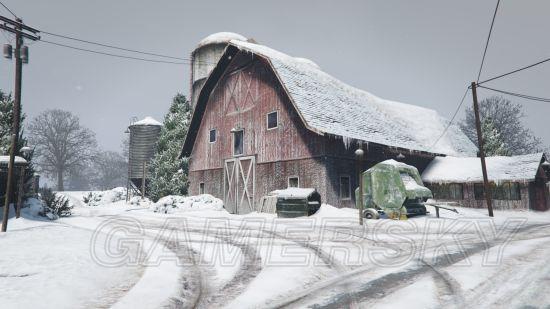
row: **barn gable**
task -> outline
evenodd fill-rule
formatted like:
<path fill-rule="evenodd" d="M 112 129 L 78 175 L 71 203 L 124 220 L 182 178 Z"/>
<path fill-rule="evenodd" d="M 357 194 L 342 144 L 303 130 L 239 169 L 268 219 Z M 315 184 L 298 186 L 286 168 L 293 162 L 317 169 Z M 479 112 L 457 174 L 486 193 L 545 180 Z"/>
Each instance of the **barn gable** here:
<path fill-rule="evenodd" d="M 416 106 L 381 99 L 369 93 L 350 86 L 327 74 L 312 62 L 299 58 L 292 57 L 264 46 L 248 42 L 232 40 L 222 58 L 207 81 L 214 84 L 230 61 L 230 57 L 240 50 L 260 56 L 268 62 L 305 125 L 310 130 L 319 134 L 336 136 L 348 140 L 355 140 L 419 151 L 459 156 L 474 156 L 477 149 L 456 125 L 451 125 L 446 133 L 434 147 L 433 143 L 448 125 L 448 121 L 433 110 Z M 197 106 L 192 123 L 182 154 L 189 156 L 198 126 L 193 127 L 193 122 L 199 122 L 203 110 Z M 210 90 L 205 86 L 199 95 L 207 97 Z"/>

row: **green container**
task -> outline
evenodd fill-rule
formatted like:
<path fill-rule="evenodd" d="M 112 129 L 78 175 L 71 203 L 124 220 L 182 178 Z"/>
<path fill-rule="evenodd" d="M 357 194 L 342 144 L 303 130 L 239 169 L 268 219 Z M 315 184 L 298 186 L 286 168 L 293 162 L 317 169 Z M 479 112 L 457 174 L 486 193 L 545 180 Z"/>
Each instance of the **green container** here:
<path fill-rule="evenodd" d="M 293 188 L 289 188 L 284 190 L 278 190 L 271 193 L 277 195 L 276 211 L 279 218 L 289 218 L 309 216 L 315 213 L 319 210 L 321 203 L 321 195 L 314 189 Z"/>

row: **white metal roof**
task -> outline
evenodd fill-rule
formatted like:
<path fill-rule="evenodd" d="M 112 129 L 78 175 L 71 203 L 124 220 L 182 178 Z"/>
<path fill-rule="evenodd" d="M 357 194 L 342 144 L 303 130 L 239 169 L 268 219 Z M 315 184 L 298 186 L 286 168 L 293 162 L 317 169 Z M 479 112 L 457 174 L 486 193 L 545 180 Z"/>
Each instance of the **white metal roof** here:
<path fill-rule="evenodd" d="M 432 109 L 382 99 L 365 91 L 352 87 L 324 72 L 317 66 L 262 45 L 238 40 L 231 40 L 230 44 L 242 50 L 248 51 L 266 58 L 271 64 L 301 116 L 304 120 L 307 127 L 319 133 L 327 133 L 345 138 L 377 143 L 390 146 L 457 156 L 472 156 L 476 154 L 477 148 L 456 125 L 452 124 L 444 137 L 432 148 L 433 143 L 444 131 L 449 122 Z"/>
<path fill-rule="evenodd" d="M 422 174 L 422 180 L 426 182 L 435 183 L 449 183 L 453 182 L 462 183 L 483 181 L 480 158 L 476 157 L 436 157 L 428 166 Z M 534 180 L 543 157 L 543 153 L 532 154 L 506 157 L 506 156 L 487 157 L 486 160 L 489 180 L 494 182 L 505 181 L 530 181 Z"/>

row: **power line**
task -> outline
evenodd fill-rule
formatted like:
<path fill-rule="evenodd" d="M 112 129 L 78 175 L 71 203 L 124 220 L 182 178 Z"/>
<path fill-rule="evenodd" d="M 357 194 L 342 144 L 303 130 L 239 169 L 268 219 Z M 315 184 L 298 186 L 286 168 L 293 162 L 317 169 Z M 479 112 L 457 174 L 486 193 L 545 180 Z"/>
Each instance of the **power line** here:
<path fill-rule="evenodd" d="M 0 5 L 1 5 L 10 13 L 16 18 L 18 18 L 18 16 L 12 11 L 3 3 L 0 1 Z"/>
<path fill-rule="evenodd" d="M 540 61 L 536 63 L 520 68 L 497 76 L 477 83 L 477 85 L 480 85 L 490 81 L 492 81 L 506 76 L 522 71 L 533 67 L 544 63 L 550 61 L 550 58 L 546 58 L 546 59 Z"/>
<path fill-rule="evenodd" d="M 479 82 L 480 76 L 483 68 L 484 62 L 486 55 L 492 32 L 495 20 L 500 2 L 500 0 L 498 0 L 496 5 L 493 17 L 491 23 L 487 39 L 483 54 L 482 60 L 478 74 L 477 78 L 477 82 Z"/>
<path fill-rule="evenodd" d="M 172 59 L 186 61 L 191 61 L 191 59 L 182 58 L 154 53 L 141 51 L 122 47 L 106 44 L 90 41 L 77 38 L 64 35 L 57 34 L 41 30 L 41 33 L 47 34 L 53 36 L 76 41 L 84 43 L 96 45 L 109 48 L 121 50 L 136 53 L 159 57 Z"/>
<path fill-rule="evenodd" d="M 181 62 L 175 62 L 171 61 L 159 60 L 149 59 L 136 57 L 121 55 L 109 53 L 93 50 L 77 47 L 49 41 L 41 39 L 40 42 L 42 42 L 58 46 L 67 48 L 86 52 L 91 53 L 104 55 L 114 57 L 128 59 L 143 61 L 148 62 L 162 63 L 182 65 L 187 64 L 189 63 Z"/>
<path fill-rule="evenodd" d="M 462 98 L 453 115 L 451 119 L 442 133 L 436 140 L 432 145 L 429 150 L 431 151 L 440 140 L 446 133 L 452 124 L 459 111 L 462 106 L 470 88 L 467 88 Z"/>
<path fill-rule="evenodd" d="M 513 92 L 502 90 L 492 88 L 483 86 L 478 86 L 478 88 L 481 88 L 501 93 L 508 95 L 517 97 L 530 100 L 543 102 L 550 103 L 550 99 L 528 95 Z"/>

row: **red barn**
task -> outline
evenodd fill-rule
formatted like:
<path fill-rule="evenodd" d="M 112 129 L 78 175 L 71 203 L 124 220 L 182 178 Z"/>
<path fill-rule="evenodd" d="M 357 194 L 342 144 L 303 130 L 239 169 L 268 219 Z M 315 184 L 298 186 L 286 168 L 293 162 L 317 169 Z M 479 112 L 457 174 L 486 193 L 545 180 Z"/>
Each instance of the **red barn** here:
<path fill-rule="evenodd" d="M 201 54 L 202 63 L 193 63 L 194 83 L 192 93 L 194 112 L 181 155 L 190 157 L 189 170 L 190 194 L 209 193 L 224 200 L 227 211 L 234 213 L 246 213 L 254 210 L 259 199 L 273 190 L 294 186 L 317 188 L 324 202 L 339 207 L 354 207 L 354 189 L 356 185 L 356 169 L 354 151 L 360 146 L 365 152 L 364 169 L 386 159 L 393 158 L 415 166 L 422 171 L 434 157 L 441 154 L 462 155 L 475 155 L 476 148 L 457 126 L 452 125 L 435 146 L 434 144 L 449 123 L 433 110 L 406 104 L 384 100 L 348 85 L 324 72 L 312 61 L 287 55 L 262 45 L 230 36 L 213 35 L 218 39 L 208 41 L 222 51 L 209 62 L 205 60 L 203 51 L 194 51 L 194 60 Z M 204 78 L 195 79 L 202 70 Z M 209 66 L 207 75 L 201 66 Z M 202 49 L 209 44 L 199 44 Z"/>

